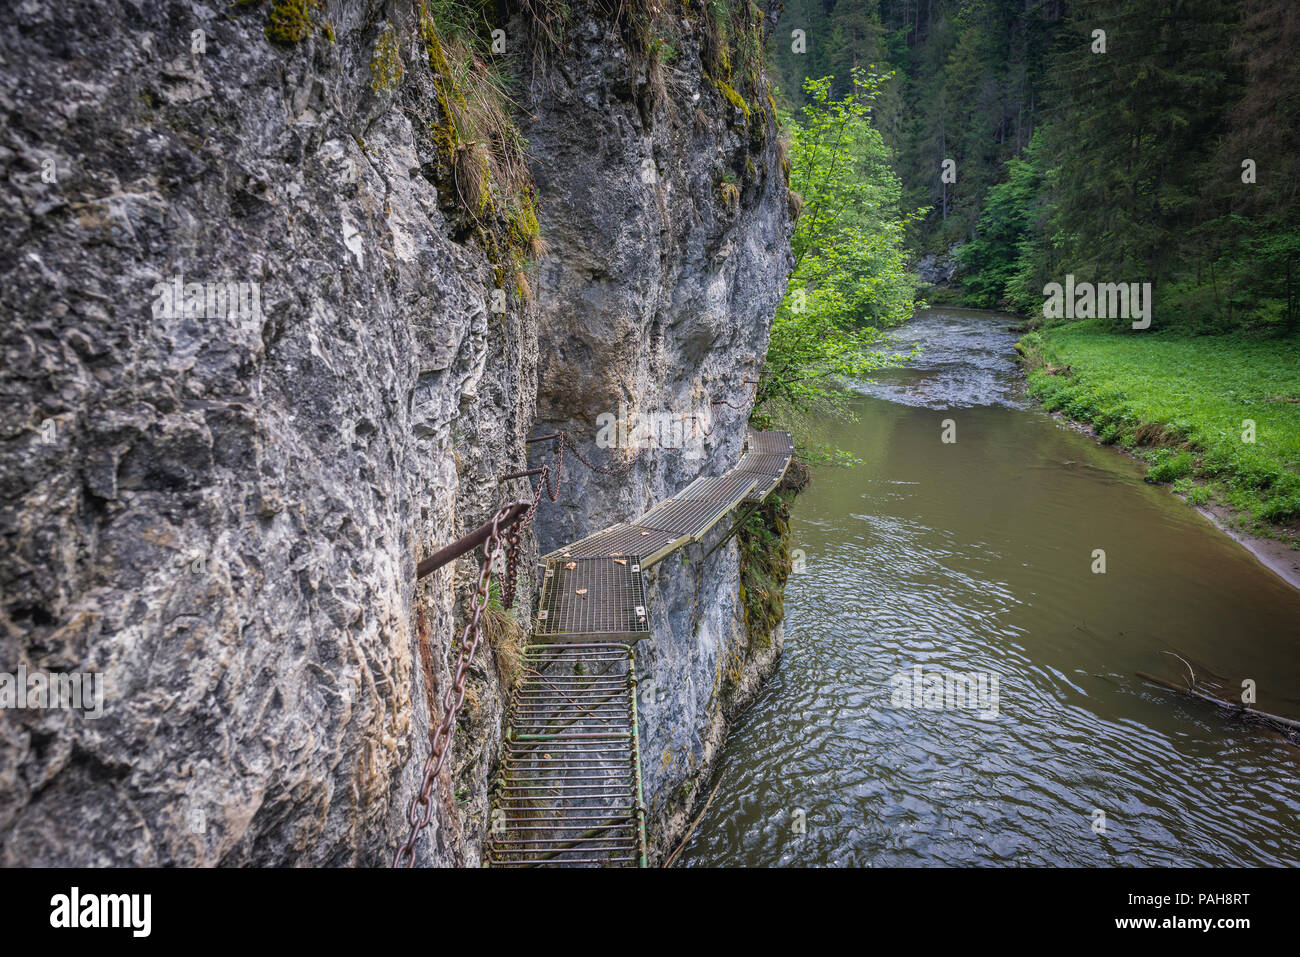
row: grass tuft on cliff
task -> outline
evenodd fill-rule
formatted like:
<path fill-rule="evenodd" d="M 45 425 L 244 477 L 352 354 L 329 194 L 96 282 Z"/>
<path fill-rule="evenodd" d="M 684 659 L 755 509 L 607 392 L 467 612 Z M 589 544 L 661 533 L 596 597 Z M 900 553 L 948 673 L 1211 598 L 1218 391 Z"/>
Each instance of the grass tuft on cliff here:
<path fill-rule="evenodd" d="M 492 649 L 500 682 L 504 691 L 509 692 L 515 688 L 523 676 L 523 651 L 527 638 L 528 630 L 519 617 L 515 609 L 506 610 L 502 606 L 500 598 L 500 583 L 493 579 L 489 584 L 488 601 L 479 620 L 483 635 Z"/>
<path fill-rule="evenodd" d="M 312 13 L 318 6 L 317 0 L 273 0 L 264 33 L 268 40 L 282 46 L 290 46 L 303 41 L 310 35 L 312 27 Z"/>
<path fill-rule="evenodd" d="M 752 0 L 702 0 L 704 36 L 704 56 L 706 69 L 711 76 L 726 84 L 743 84 L 756 93 L 765 88 L 763 80 L 763 13 Z"/>
<path fill-rule="evenodd" d="M 1239 526 L 1300 544 L 1300 335 L 1267 338 L 1251 334 L 1197 337 L 1155 332 L 1117 332 L 1096 321 L 1081 321 L 1028 334 L 1019 344 L 1028 371 L 1029 391 L 1048 409 L 1093 426 L 1104 443 L 1118 443 L 1150 464 L 1148 482 L 1170 482 L 1194 504 L 1225 506 L 1237 514 Z"/>
<path fill-rule="evenodd" d="M 529 294 L 523 266 L 541 250 L 535 191 L 527 163 L 526 144 L 514 119 L 509 80 L 503 67 L 493 65 L 491 23 L 478 6 L 437 0 L 420 4 L 420 36 L 425 49 L 442 120 L 433 130 L 435 144 L 448 170 L 457 205 L 469 215 L 498 270 L 497 283 L 513 278 L 521 297 Z"/>

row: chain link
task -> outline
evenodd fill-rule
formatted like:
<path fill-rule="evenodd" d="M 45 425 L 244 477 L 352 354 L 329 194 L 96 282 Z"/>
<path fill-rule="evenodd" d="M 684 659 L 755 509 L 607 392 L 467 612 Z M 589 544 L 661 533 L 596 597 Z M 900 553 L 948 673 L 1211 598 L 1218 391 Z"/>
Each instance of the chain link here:
<path fill-rule="evenodd" d="M 415 860 L 415 844 L 421 831 L 430 823 L 433 809 L 431 797 L 434 784 L 449 752 L 457 715 L 464 702 L 466 673 L 481 639 L 480 620 L 486 604 L 494 559 L 502 546 L 499 525 L 513 507 L 514 503 L 501 509 L 494 515 L 488 540 L 484 544 L 484 555 L 479 574 L 477 589 L 471 602 L 470 617 L 461 636 L 460 653 L 454 679 L 443 698 L 443 717 L 435 732 L 428 757 L 425 763 L 421 787 L 410 803 L 406 818 L 410 827 L 406 840 L 395 855 L 392 867 L 413 867 Z"/>
<path fill-rule="evenodd" d="M 615 476 L 624 474 L 639 462 L 645 448 L 639 449 L 636 454 L 623 464 L 612 468 L 601 467 L 592 463 L 583 456 L 575 440 L 566 431 L 561 431 L 558 438 L 562 448 L 567 444 L 572 450 L 575 457 L 590 470 L 601 475 Z"/>
<path fill-rule="evenodd" d="M 539 482 L 529 508 L 520 521 L 512 528 L 507 544 L 505 578 L 502 587 L 502 607 L 508 610 L 513 606 L 516 590 L 518 560 L 520 548 L 520 535 L 532 524 L 544 493 L 551 502 L 558 501 L 563 479 L 565 446 L 571 449 L 575 457 L 593 472 L 612 476 L 627 473 L 639 460 L 642 449 L 627 462 L 611 469 L 595 465 L 584 457 L 574 439 L 566 431 L 559 431 L 556 435 L 557 450 L 554 477 L 552 482 L 550 464 L 543 464 L 539 477 Z"/>
<path fill-rule="evenodd" d="M 520 536 L 532 523 L 544 493 L 551 502 L 558 501 L 563 479 L 565 447 L 569 448 L 577 459 L 590 470 L 601 475 L 616 476 L 625 474 L 640 461 L 644 447 L 623 464 L 612 467 L 598 466 L 585 457 L 577 443 L 567 431 L 561 430 L 556 433 L 557 453 L 553 483 L 551 479 L 551 466 L 545 463 L 541 468 L 538 486 L 528 510 L 518 524 L 513 527 L 507 541 L 505 577 L 502 587 L 502 607 L 508 610 L 512 607 L 516 593 L 517 572 L 520 547 Z M 706 436 L 712 433 L 712 427 L 703 431 Z M 664 447 L 656 439 L 654 444 Z"/>

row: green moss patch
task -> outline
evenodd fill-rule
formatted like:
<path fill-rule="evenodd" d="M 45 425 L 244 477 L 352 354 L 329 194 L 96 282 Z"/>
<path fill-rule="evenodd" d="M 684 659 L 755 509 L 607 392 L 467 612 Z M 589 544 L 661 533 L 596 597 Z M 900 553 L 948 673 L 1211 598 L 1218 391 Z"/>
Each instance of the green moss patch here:
<path fill-rule="evenodd" d="M 318 5 L 316 0 L 273 0 L 265 29 L 265 35 L 269 41 L 282 46 L 291 46 L 303 41 L 310 35 L 312 28 L 312 14 Z"/>
<path fill-rule="evenodd" d="M 784 587 L 791 569 L 789 515 L 793 496 L 788 497 L 776 491 L 743 522 L 737 537 L 740 559 L 740 599 L 744 615 L 750 649 L 764 650 L 770 647 L 772 631 L 784 620 Z"/>
<path fill-rule="evenodd" d="M 395 33 L 391 25 L 386 25 L 377 38 L 370 63 L 372 89 L 376 92 L 393 89 L 400 83 L 405 71 Z"/>

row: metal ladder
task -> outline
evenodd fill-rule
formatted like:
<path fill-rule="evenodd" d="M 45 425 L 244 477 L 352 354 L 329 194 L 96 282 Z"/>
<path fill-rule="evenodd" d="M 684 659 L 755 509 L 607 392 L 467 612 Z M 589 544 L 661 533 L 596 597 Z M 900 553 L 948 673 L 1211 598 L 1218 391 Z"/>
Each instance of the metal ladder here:
<path fill-rule="evenodd" d="M 646 827 L 640 765 L 635 666 L 632 645 L 614 642 L 529 645 L 525 651 L 525 677 L 512 702 L 487 851 L 491 866 L 585 865 L 646 866 Z"/>

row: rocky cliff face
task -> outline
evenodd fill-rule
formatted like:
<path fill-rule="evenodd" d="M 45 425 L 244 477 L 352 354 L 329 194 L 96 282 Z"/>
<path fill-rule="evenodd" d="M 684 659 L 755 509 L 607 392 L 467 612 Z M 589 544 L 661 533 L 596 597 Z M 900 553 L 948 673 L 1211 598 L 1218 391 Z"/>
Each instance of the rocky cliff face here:
<path fill-rule="evenodd" d="M 538 518 L 542 551 L 639 515 L 698 476 L 721 474 L 736 465 L 755 386 L 767 347 L 768 329 L 791 268 L 787 182 L 767 92 L 747 102 L 710 78 L 700 34 L 687 28 L 676 39 L 679 56 L 650 70 L 607 41 L 599 23 L 586 20 L 571 32 L 573 52 L 530 88 L 528 126 L 548 251 L 542 258 L 539 303 L 539 431 L 568 430 L 603 467 L 635 463 L 626 474 L 604 477 L 569 459 L 564 498 Z M 738 558 L 734 541 L 712 552 L 728 529 L 725 521 L 703 544 L 686 549 L 652 570 L 649 584 L 654 634 L 638 648 L 638 674 L 643 676 L 641 710 L 643 770 L 656 857 L 678 836 L 724 734 L 728 715 L 776 662 L 781 635 L 761 649 L 750 647 L 738 594 Z M 628 440 L 605 449 L 610 433 L 602 429 L 613 418 Z"/>
<path fill-rule="evenodd" d="M 524 436 L 558 423 L 587 440 L 598 412 L 728 399 L 697 456 L 653 453 L 617 484 L 571 469 L 560 505 L 540 513 L 538 533 L 544 546 L 626 517 L 699 473 L 725 470 L 740 452 L 747 387 L 766 347 L 766 328 L 787 272 L 785 182 L 764 106 L 737 106 L 705 76 L 687 23 L 678 65 L 652 69 L 600 15 L 579 13 L 527 88 L 529 142 L 546 243 L 533 291 L 510 280 L 503 226 L 469 215 L 437 133 L 447 122 L 416 6 L 406 3 L 254 4 L 194 3 L 25 4 L 0 26 L 0 202 L 4 413 L 0 425 L 0 671 L 101 672 L 106 688 L 102 718 L 55 709 L 0 711 L 0 861 L 32 864 L 365 864 L 386 862 L 399 838 L 449 677 L 473 560 L 460 560 L 416 586 L 416 560 L 487 518 L 503 496 L 496 478 L 525 459 Z M 703 563 L 659 572 L 657 631 L 641 665 L 662 689 L 645 720 L 647 785 L 662 824 L 687 807 L 691 782 L 722 734 L 720 683 L 737 647 L 736 556 L 730 545 Z M 477 864 L 501 718 L 501 685 L 486 643 L 474 667 L 452 757 L 418 861 Z M 529 35 L 519 16 L 507 35 Z"/>
<path fill-rule="evenodd" d="M 956 258 L 956 245 L 943 254 L 928 253 L 920 258 L 914 268 L 921 281 L 930 285 L 946 287 L 952 284 L 958 270 L 959 264 Z"/>
<path fill-rule="evenodd" d="M 428 701 L 419 640 L 427 635 L 431 677 L 442 687 L 454 624 L 451 570 L 416 592 L 416 558 L 490 512 L 502 463 L 519 459 L 534 407 L 535 319 L 514 297 L 501 315 L 489 311 L 494 266 L 476 244 L 459 242 L 433 171 L 435 101 L 418 70 L 392 92 L 376 91 L 368 64 L 385 21 L 383 4 L 343 4 L 332 10 L 333 43 L 318 29 L 287 49 L 267 42 L 265 8 L 228 13 L 226 4 L 120 5 L 27 4 L 3 29 L 4 288 L 3 542 L 3 662 L 48 671 L 102 671 L 108 692 L 100 720 L 65 711 L 6 711 L 0 719 L 0 835 L 5 863 L 370 863 L 391 853 L 401 809 L 427 747 Z M 160 310 L 158 285 L 247 283 L 259 296 L 244 315 L 200 296 L 199 309 Z M 465 857 L 454 814 L 438 814 L 424 860 L 449 863 Z M 495 680 L 481 682 L 477 728 L 493 728 L 499 715 Z M 486 745 L 459 757 L 485 777 L 494 735 L 477 735 Z M 410 37 L 410 9 L 391 12 Z"/>

